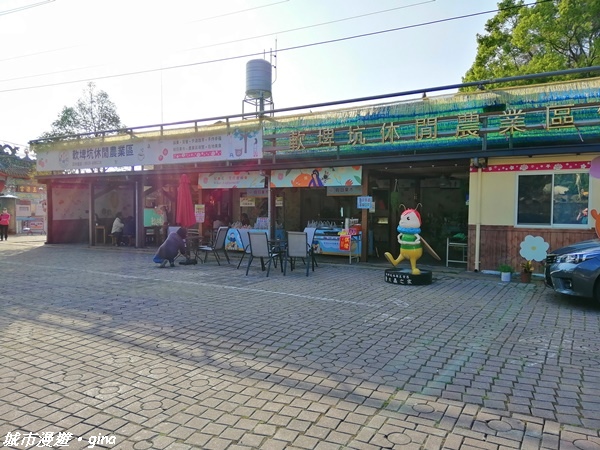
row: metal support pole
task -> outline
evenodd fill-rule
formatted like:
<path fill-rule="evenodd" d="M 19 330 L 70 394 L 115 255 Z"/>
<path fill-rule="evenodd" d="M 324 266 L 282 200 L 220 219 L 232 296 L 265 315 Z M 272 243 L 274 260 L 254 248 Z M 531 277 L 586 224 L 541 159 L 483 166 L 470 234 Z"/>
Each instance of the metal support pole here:
<path fill-rule="evenodd" d="M 136 225 L 135 227 L 136 231 L 135 242 L 136 248 L 141 248 L 145 246 L 144 212 L 144 183 L 143 178 L 139 179 L 136 179 L 134 187 L 135 193 L 135 217 Z"/>
<path fill-rule="evenodd" d="M 88 216 L 88 224 L 89 246 L 96 246 L 96 230 L 95 226 L 96 226 L 94 211 L 95 211 L 94 206 L 95 191 L 93 183 L 89 183 L 89 195 L 88 204 L 89 202 L 88 211 L 89 211 Z"/>

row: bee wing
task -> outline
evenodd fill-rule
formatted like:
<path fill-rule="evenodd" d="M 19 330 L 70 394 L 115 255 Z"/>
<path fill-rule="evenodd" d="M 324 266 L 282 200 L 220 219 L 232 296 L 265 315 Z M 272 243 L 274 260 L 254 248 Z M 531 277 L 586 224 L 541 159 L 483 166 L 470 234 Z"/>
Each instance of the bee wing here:
<path fill-rule="evenodd" d="M 441 259 L 439 256 L 425 240 L 421 235 L 420 239 L 423 246 L 428 253 L 436 259 L 438 260 L 442 260 Z"/>

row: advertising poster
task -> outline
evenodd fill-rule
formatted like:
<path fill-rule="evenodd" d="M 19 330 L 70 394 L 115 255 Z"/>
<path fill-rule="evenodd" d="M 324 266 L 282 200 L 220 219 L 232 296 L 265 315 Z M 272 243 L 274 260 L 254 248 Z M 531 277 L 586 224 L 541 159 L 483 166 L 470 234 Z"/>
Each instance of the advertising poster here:
<path fill-rule="evenodd" d="M 197 224 L 198 223 L 203 223 L 205 220 L 205 205 L 203 204 L 194 204 L 194 210 Z"/>
<path fill-rule="evenodd" d="M 240 200 L 240 207 L 255 207 L 256 205 L 256 201 L 255 197 L 241 197 Z"/>
<path fill-rule="evenodd" d="M 271 186 L 280 188 L 289 187 L 310 187 L 351 186 L 360 186 L 362 182 L 362 166 L 352 166 L 350 167 L 331 167 L 279 170 L 273 170 L 271 174 Z"/>
<path fill-rule="evenodd" d="M 349 235 L 340 235 L 339 238 L 339 250 L 342 251 L 350 251 L 351 241 L 351 236 Z"/>

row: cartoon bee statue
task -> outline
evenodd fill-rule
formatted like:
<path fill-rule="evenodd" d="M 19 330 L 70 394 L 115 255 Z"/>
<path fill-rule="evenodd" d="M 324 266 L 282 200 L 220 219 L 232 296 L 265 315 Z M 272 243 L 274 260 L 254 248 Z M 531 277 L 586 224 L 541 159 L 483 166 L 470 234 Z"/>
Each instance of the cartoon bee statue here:
<path fill-rule="evenodd" d="M 402 204 L 405 209 L 401 214 L 398 227 L 397 226 L 398 235 L 397 239 L 400 245 L 400 253 L 396 259 L 388 252 L 384 253 L 386 258 L 395 268 L 402 260 L 409 259 L 411 266 L 411 273 L 418 276 L 421 272 L 416 265 L 418 259 L 422 257 L 424 247 L 435 259 L 442 260 L 437 254 L 421 236 L 421 219 L 420 214 L 417 210 L 420 204 L 414 209 L 408 209 Z"/>
<path fill-rule="evenodd" d="M 594 228 L 596 233 L 597 237 L 600 238 L 600 214 L 596 209 L 592 209 L 591 211 L 591 215 L 595 222 Z"/>

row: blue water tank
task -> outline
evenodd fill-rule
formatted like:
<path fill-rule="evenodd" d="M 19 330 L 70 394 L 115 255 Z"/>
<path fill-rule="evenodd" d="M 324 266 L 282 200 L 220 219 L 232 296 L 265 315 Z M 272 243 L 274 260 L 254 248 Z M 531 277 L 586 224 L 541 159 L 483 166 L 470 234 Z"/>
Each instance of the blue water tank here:
<path fill-rule="evenodd" d="M 271 90 L 272 84 L 272 69 L 271 65 L 268 61 L 261 59 L 249 60 L 246 65 L 246 96 L 252 98 L 271 98 L 272 94 Z"/>

